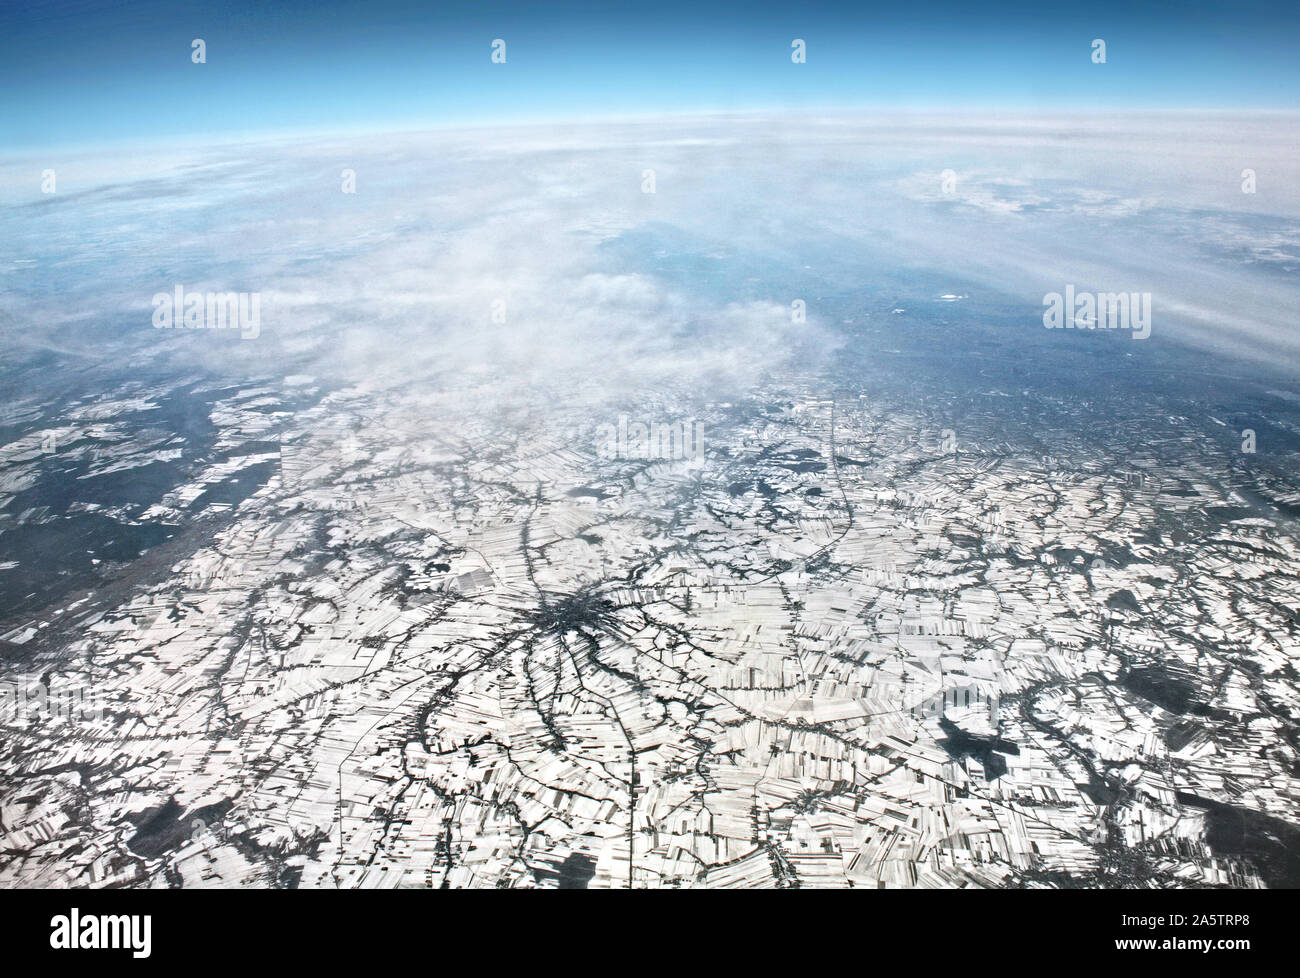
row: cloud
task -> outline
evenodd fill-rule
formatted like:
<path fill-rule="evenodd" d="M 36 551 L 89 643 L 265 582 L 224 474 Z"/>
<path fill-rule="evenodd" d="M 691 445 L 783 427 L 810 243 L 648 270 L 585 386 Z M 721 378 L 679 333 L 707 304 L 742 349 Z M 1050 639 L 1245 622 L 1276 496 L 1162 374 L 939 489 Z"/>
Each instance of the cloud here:
<path fill-rule="evenodd" d="M 1212 116 L 1044 119 L 839 117 L 684 117 L 609 125 L 432 132 L 202 148 L 106 161 L 98 184 L 90 161 L 68 161 L 67 196 L 45 207 L 27 168 L 1 163 L 0 229 L 9 245 L 0 273 L 0 342 L 14 356 L 52 350 L 160 369 L 204 368 L 259 376 L 304 373 L 391 384 L 473 370 L 508 370 L 524 383 L 580 382 L 593 392 L 639 386 L 742 387 L 771 370 L 810 368 L 834 355 L 842 314 L 834 297 L 924 272 L 977 284 L 1023 307 L 1031 324 L 1043 294 L 1072 282 L 1082 289 L 1152 291 L 1158 333 L 1181 342 L 1293 366 L 1297 363 L 1295 245 L 1300 239 L 1300 179 L 1287 120 L 1259 117 L 1228 127 Z M 235 335 L 151 329 L 148 299 L 178 283 L 190 289 L 262 293 L 262 337 L 242 343 Z M 1240 193 L 1240 171 L 1249 166 L 1260 175 L 1257 195 Z M 807 303 L 808 323 L 795 324 L 789 311 L 796 298 Z M 356 171 L 357 193 L 341 192 L 343 169 Z M 939 191 L 941 173 L 957 173 L 956 194 Z M 656 193 L 641 192 L 646 169 L 655 170 Z"/>

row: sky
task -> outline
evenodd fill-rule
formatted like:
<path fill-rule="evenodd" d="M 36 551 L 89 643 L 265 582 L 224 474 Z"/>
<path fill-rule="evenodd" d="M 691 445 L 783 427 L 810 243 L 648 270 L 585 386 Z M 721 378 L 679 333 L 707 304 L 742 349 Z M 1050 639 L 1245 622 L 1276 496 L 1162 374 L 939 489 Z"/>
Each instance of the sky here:
<path fill-rule="evenodd" d="M 6 0 L 0 12 L 0 150 L 136 142 L 154 145 L 195 137 L 540 121 L 679 112 L 865 109 L 1021 111 L 1175 109 L 1293 109 L 1300 105 L 1299 5 L 1292 3 L 1005 3 L 981 11 L 976 4 L 933 0 L 922 3 L 556 3 L 276 2 L 29 2 Z M 793 64 L 791 41 L 806 41 L 807 63 Z M 193 39 L 206 42 L 206 64 L 191 62 Z M 1106 41 L 1106 64 L 1092 63 L 1092 41 Z M 491 62 L 493 40 L 505 40 L 505 64 Z"/>

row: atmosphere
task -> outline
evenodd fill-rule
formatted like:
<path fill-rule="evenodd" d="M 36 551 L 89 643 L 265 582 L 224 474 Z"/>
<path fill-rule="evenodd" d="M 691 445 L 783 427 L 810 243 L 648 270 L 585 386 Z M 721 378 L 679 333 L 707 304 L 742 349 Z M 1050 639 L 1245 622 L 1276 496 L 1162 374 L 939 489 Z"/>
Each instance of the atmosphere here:
<path fill-rule="evenodd" d="M 1292 3 L 1195 3 L 1177 11 L 1168 3 L 1010 3 L 998 9 L 946 0 L 935 3 L 696 4 L 494 3 L 472 6 L 413 2 L 225 3 L 71 1 L 57 4 L 6 3 L 0 13 L 0 80 L 6 99 L 0 143 L 13 147 L 255 132 L 561 119 L 592 115 L 803 108 L 1031 109 L 1290 108 L 1300 104 L 1300 61 L 1294 54 L 1300 7 Z M 191 61 L 195 39 L 205 45 L 202 71 Z M 1093 61 L 1095 40 L 1105 41 L 1105 67 Z M 803 62 L 792 62 L 794 41 L 803 41 Z"/>

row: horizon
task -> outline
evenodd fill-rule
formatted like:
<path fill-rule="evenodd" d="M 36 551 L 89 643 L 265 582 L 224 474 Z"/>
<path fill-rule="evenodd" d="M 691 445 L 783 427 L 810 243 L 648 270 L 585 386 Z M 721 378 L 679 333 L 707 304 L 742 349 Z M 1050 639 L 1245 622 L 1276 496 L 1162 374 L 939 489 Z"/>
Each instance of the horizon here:
<path fill-rule="evenodd" d="M 520 124 L 649 115 L 832 111 L 987 112 L 1295 111 L 1300 105 L 1300 71 L 1288 40 L 1300 26 L 1300 11 L 1281 3 L 1209 4 L 1171 16 L 1157 4 L 1105 3 L 1084 13 L 1015 3 L 995 28 L 984 14 L 946 1 L 914 14 L 878 5 L 816 4 L 790 15 L 767 3 L 745 12 L 739 27 L 724 23 L 734 4 L 706 12 L 683 3 L 642 11 L 600 11 L 585 3 L 566 3 L 541 11 L 506 3 L 495 10 L 451 13 L 394 0 L 365 5 L 330 3 L 304 11 L 292 5 L 264 11 L 250 3 L 193 5 L 182 13 L 157 0 L 131 6 L 89 0 L 60 8 L 8 7 L 0 14 L 0 81 L 9 97 L 0 137 L 8 151 L 163 141 L 199 134 L 237 139 L 270 134 Z M 1105 40 L 1105 63 L 1093 63 L 1093 40 Z M 192 40 L 204 40 L 204 63 L 192 62 Z M 792 62 L 793 41 L 804 41 L 805 63 Z M 504 40 L 504 63 L 493 63 L 493 42 Z"/>
<path fill-rule="evenodd" d="M 1198 106 L 1138 107 L 1009 108 L 991 105 L 960 109 L 950 107 L 856 106 L 809 106 L 802 108 L 697 109 L 525 117 L 500 117 L 479 121 L 460 119 L 426 120 L 384 120 L 379 122 L 234 130 L 186 132 L 162 141 L 166 149 L 191 150 L 227 148 L 242 145 L 270 146 L 331 139 L 349 140 L 367 137 L 472 134 L 494 131 L 527 131 L 557 126 L 574 129 L 615 125 L 662 124 L 677 120 L 716 122 L 767 119 L 791 122 L 853 121 L 862 123 L 915 120 L 916 124 L 949 123 L 953 130 L 1000 125 L 1102 124 L 1112 121 L 1171 121 L 1180 118 L 1208 121 L 1238 121 L 1244 118 L 1260 121 L 1292 122 L 1297 126 L 1295 137 L 1300 151 L 1300 107 L 1227 108 Z M 0 158 L 5 163 L 41 158 L 51 150 L 66 155 L 112 153 L 159 147 L 157 135 L 125 135 L 89 141 L 64 141 L 18 147 Z"/>

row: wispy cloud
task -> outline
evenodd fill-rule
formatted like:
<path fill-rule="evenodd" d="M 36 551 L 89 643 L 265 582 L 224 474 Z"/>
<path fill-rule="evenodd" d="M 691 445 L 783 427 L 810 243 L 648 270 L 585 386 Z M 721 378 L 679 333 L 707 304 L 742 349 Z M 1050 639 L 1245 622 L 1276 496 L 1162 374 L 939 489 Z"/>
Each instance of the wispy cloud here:
<path fill-rule="evenodd" d="M 1030 329 L 1044 292 L 1063 285 L 1153 292 L 1160 337 L 1294 364 L 1300 343 L 1292 325 L 1300 283 L 1291 258 L 1300 232 L 1295 120 L 1264 117 L 1227 128 L 1215 117 L 961 119 L 832 115 L 815 120 L 757 116 L 683 117 L 596 127 L 486 129 L 247 145 L 108 161 L 100 181 L 85 161 L 72 161 L 58 195 L 43 197 L 28 167 L 0 166 L 8 202 L 0 211 L 6 245 L 0 267 L 5 346 L 12 352 L 38 348 L 262 374 L 306 370 L 374 380 L 474 369 L 508 369 L 524 379 L 569 375 L 588 385 L 743 383 L 764 371 L 833 354 L 839 310 L 819 299 L 922 270 L 978 284 L 1023 309 Z M 261 293 L 263 335 L 248 344 L 226 335 L 156 331 L 150 326 L 149 297 L 177 283 L 189 289 Z M 1243 194 L 1240 173 L 1248 167 L 1259 175 L 1256 194 Z M 341 191 L 344 169 L 356 172 L 356 194 Z M 807 323 L 791 315 L 795 300 L 806 302 Z"/>

